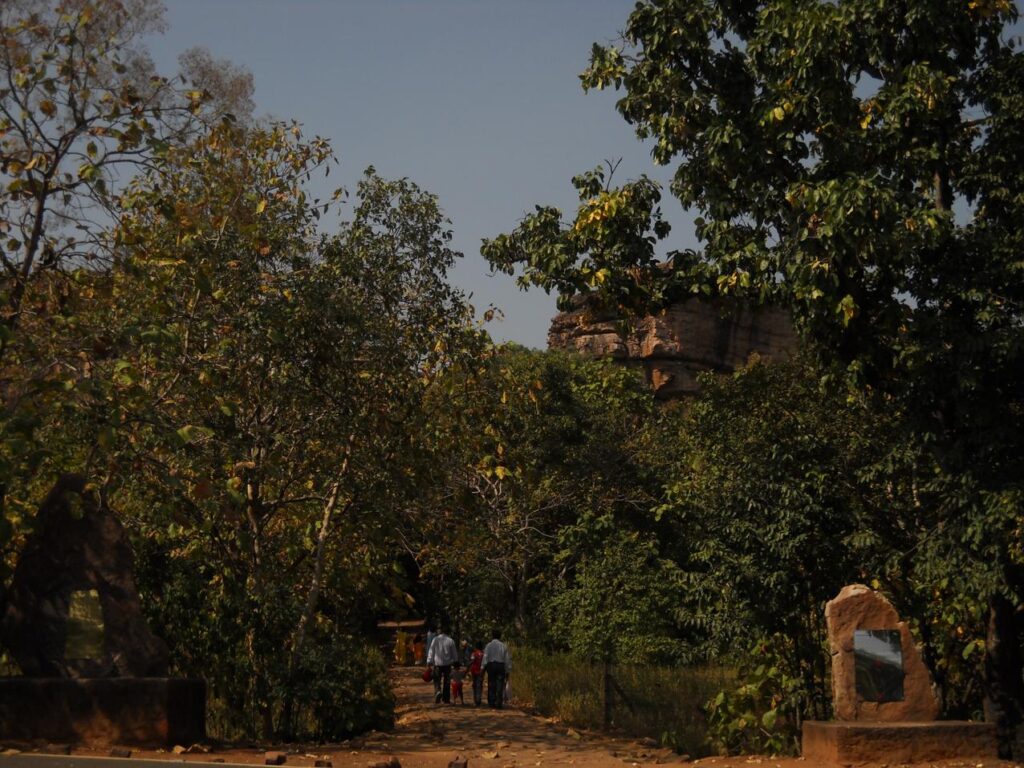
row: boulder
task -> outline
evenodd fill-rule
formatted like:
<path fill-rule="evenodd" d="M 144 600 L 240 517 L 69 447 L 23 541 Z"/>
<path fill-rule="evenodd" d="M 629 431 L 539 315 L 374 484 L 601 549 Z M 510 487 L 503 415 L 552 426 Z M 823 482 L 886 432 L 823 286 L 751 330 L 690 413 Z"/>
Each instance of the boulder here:
<path fill-rule="evenodd" d="M 99 677 L 157 677 L 167 674 L 168 647 L 149 630 L 143 616 L 134 579 L 132 553 L 125 531 L 97 493 L 87 489 L 85 479 L 74 474 L 61 477 L 38 510 L 35 530 L 27 539 L 16 565 L 0 627 L 0 636 L 26 677 L 94 678 Z"/>
<path fill-rule="evenodd" d="M 827 603 L 825 612 L 832 663 L 834 717 L 841 721 L 895 722 L 933 721 L 938 717 L 940 705 L 930 673 L 925 664 L 905 622 L 901 622 L 895 609 L 883 595 L 862 584 L 844 586 L 836 598 Z M 900 652 L 903 677 L 894 700 L 866 700 L 863 679 L 859 690 L 855 638 L 857 632 L 867 630 L 875 634 L 891 633 Z"/>
<path fill-rule="evenodd" d="M 617 318 L 614 313 L 596 310 L 583 299 L 574 310 L 556 315 L 551 324 L 548 336 L 548 348 L 567 350 L 598 357 L 607 357 L 642 368 L 649 384 L 660 399 L 676 399 L 698 393 L 697 375 L 704 371 L 730 372 L 745 365 L 753 354 L 768 359 L 783 359 L 796 351 L 797 340 L 789 315 L 783 310 L 774 307 L 756 308 L 722 300 L 715 301 L 693 298 L 673 304 L 657 314 L 631 319 Z"/>

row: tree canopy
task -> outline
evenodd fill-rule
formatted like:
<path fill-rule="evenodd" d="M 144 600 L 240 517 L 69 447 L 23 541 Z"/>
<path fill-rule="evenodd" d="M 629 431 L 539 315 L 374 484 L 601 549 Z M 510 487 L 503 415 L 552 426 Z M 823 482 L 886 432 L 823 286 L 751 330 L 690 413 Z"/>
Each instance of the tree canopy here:
<path fill-rule="evenodd" d="M 1024 365 L 1024 285 L 1020 221 L 1024 206 L 1024 59 L 1012 37 L 1018 9 L 1009 0 L 876 2 L 872 0 L 771 0 L 758 2 L 643 0 L 631 12 L 619 43 L 594 46 L 583 87 L 621 89 L 618 110 L 642 139 L 654 141 L 654 162 L 676 166 L 670 190 L 683 207 L 694 212 L 700 249 L 655 254 L 654 247 L 667 232 L 649 182 L 642 178 L 619 187 L 576 181 L 583 202 L 567 222 L 555 208 L 539 207 L 513 231 L 485 243 L 483 253 L 496 267 L 510 272 L 522 266 L 522 281 L 570 295 L 579 291 L 622 311 L 652 311 L 681 298 L 726 295 L 787 306 L 806 341 L 824 364 L 823 383 L 839 377 L 895 409 L 906 436 L 929 453 L 933 472 L 915 482 L 914 497 L 928 519 L 916 548 L 927 550 L 933 580 L 953 579 L 992 610 L 985 677 L 990 715 L 1000 721 L 1004 738 L 1022 720 L 1021 637 L 1012 608 L 1024 599 L 1020 551 Z"/>

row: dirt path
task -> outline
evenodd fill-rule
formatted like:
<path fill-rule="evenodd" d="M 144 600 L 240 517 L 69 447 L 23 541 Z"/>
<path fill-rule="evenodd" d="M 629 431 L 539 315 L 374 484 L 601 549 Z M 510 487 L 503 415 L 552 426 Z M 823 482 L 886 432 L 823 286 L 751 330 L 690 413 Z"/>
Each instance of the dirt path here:
<path fill-rule="evenodd" d="M 579 732 L 553 720 L 532 715 L 514 707 L 498 710 L 482 707 L 434 704 L 432 686 L 421 681 L 422 668 L 396 668 L 392 673 L 397 699 L 396 726 L 393 732 L 374 733 L 339 744 L 298 747 L 291 745 L 266 747 L 287 753 L 287 766 L 312 767 L 318 758 L 330 760 L 334 768 L 367 768 L 395 756 L 403 768 L 445 768 L 457 755 L 467 758 L 470 768 L 617 768 L 663 765 L 679 767 L 694 765 L 716 768 L 810 768 L 810 764 L 799 758 L 773 758 L 754 756 L 705 758 L 692 762 L 667 750 L 587 732 Z M 264 749 L 232 749 L 193 754 L 178 754 L 168 751 L 137 751 L 132 757 L 163 759 L 190 762 L 263 763 Z M 1022 768 L 1014 763 L 976 760 L 924 764 L 934 768 Z M 75 750 L 75 755 L 108 755 L 108 750 Z M 896 764 L 861 767 L 866 768 L 901 768 Z"/>

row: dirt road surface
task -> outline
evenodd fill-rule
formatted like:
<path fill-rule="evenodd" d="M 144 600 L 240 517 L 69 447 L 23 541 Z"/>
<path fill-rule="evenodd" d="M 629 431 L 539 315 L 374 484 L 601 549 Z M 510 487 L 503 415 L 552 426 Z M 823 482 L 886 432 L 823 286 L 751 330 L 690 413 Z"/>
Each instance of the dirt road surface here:
<path fill-rule="evenodd" d="M 180 754 L 170 750 L 134 750 L 131 758 L 190 762 L 212 762 L 249 765 L 263 764 L 265 751 L 274 750 L 287 754 L 286 767 L 311 768 L 317 760 L 330 760 L 334 768 L 368 768 L 396 757 L 402 768 L 446 768 L 458 755 L 467 759 L 470 768 L 620 768 L 662 765 L 679 768 L 696 765 L 708 768 L 811 768 L 810 763 L 800 758 L 775 758 L 758 756 L 709 757 L 693 761 L 672 752 L 638 742 L 575 730 L 553 720 L 533 715 L 514 707 L 497 710 L 482 707 L 434 704 L 432 686 L 421 681 L 422 668 L 396 668 L 392 673 L 397 699 L 397 722 L 393 732 L 369 734 L 343 743 L 311 746 L 275 745 L 250 748 L 224 748 Z M 1020 764 L 993 760 L 961 760 L 922 764 L 934 768 L 1024 768 Z M 107 757 L 110 749 L 73 749 L 74 757 Z M 901 768 L 896 763 L 861 768 Z M 126 761 L 102 761 L 122 768 Z"/>

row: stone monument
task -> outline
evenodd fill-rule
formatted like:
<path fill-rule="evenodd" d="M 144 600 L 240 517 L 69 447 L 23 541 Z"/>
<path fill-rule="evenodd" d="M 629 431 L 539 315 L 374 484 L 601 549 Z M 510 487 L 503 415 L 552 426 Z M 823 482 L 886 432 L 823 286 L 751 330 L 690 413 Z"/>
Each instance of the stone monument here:
<path fill-rule="evenodd" d="M 894 607 L 884 596 L 863 584 L 846 585 L 835 599 L 827 603 L 825 612 L 829 645 L 831 651 L 834 722 L 806 721 L 803 726 L 802 753 L 807 760 L 824 765 L 852 765 L 869 761 L 912 762 L 970 757 L 995 758 L 997 753 L 996 730 L 993 724 L 937 720 L 941 708 L 931 677 L 906 623 L 901 621 Z"/>
<path fill-rule="evenodd" d="M 28 538 L 20 554 L 0 618 L 0 637 L 24 676 L 0 679 L 0 738 L 29 741 L 40 739 L 94 744 L 192 742 L 202 739 L 205 732 L 205 687 L 202 681 L 167 678 L 168 647 L 148 629 L 133 577 L 132 552 L 123 528 L 98 495 L 88 490 L 84 478 L 72 474 L 60 478 L 37 512 L 36 529 Z"/>
<path fill-rule="evenodd" d="M 827 604 L 825 612 L 832 663 L 834 715 L 837 720 L 895 722 L 935 720 L 941 711 L 931 675 L 921 658 L 916 645 L 905 622 L 900 621 L 896 610 L 884 596 L 864 585 L 850 585 L 843 588 L 837 597 Z"/>

